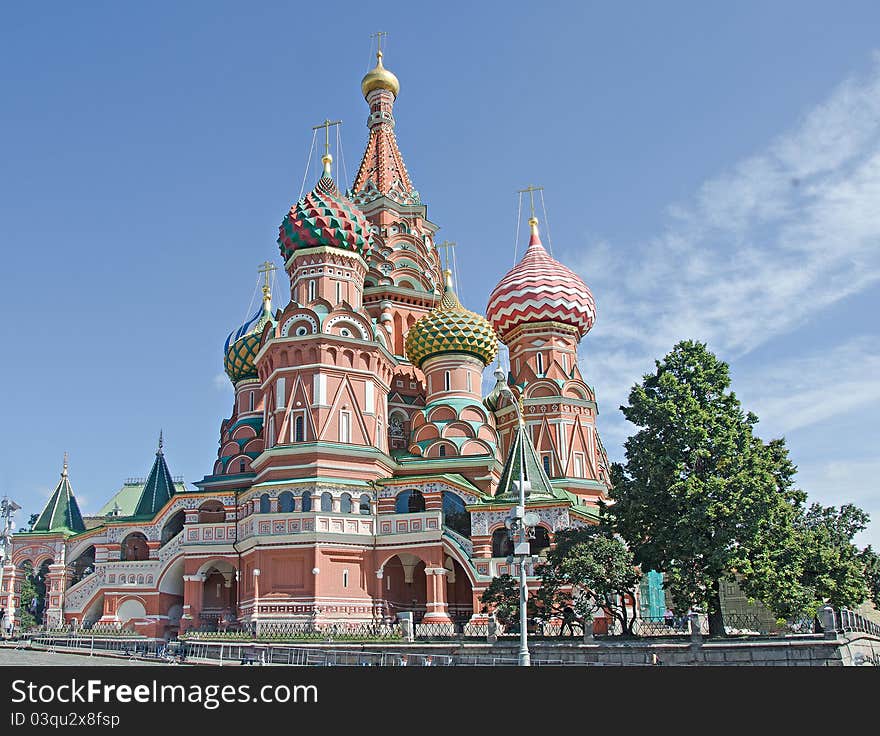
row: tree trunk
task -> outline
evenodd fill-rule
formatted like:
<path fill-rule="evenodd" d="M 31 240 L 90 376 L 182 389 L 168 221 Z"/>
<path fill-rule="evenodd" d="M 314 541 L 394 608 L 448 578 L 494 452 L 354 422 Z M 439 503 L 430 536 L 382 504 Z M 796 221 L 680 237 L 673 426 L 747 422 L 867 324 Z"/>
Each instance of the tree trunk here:
<path fill-rule="evenodd" d="M 718 580 L 715 580 L 711 586 L 708 601 L 709 608 L 708 614 L 709 637 L 722 637 L 726 636 L 720 597 L 720 585 Z"/>

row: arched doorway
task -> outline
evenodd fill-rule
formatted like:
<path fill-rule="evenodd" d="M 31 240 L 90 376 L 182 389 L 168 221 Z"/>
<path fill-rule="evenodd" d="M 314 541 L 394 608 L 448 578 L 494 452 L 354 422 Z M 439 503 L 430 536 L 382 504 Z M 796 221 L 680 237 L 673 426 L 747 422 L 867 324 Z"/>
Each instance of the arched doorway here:
<path fill-rule="evenodd" d="M 383 567 L 383 576 L 382 580 L 383 594 L 389 614 L 393 616 L 400 612 L 413 611 L 415 622 L 420 622 L 425 615 L 427 600 L 427 581 L 425 571 L 425 563 L 419 558 L 409 553 L 401 553 L 389 559 Z"/>
<path fill-rule="evenodd" d="M 232 564 L 223 560 L 216 560 L 202 566 L 200 571 L 203 575 L 202 592 L 199 628 L 206 631 L 228 630 L 237 620 L 237 596 L 235 576 L 235 569 Z"/>
<path fill-rule="evenodd" d="M 462 625 L 468 622 L 474 612 L 473 607 L 473 590 L 471 582 L 463 567 L 451 557 L 447 556 L 444 566 L 447 570 L 447 599 L 449 616 L 457 624 Z"/>
<path fill-rule="evenodd" d="M 49 566 L 54 563 L 52 559 L 45 559 L 36 570 L 31 560 L 26 560 L 18 566 L 21 573 L 21 587 L 19 595 L 19 608 L 17 614 L 19 625 L 22 630 L 30 629 L 43 624 L 46 605 L 46 589 Z"/>

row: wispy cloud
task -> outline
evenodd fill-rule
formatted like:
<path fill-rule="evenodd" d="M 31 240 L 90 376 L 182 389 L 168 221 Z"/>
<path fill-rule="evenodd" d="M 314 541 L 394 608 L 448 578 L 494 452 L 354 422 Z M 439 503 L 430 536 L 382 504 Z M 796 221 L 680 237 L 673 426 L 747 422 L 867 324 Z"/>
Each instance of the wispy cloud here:
<path fill-rule="evenodd" d="M 868 407 L 880 401 L 880 345 L 876 339 L 857 337 L 815 355 L 786 359 L 750 372 L 743 381 L 741 394 L 748 397 L 747 403 L 761 417 L 761 427 L 768 436 L 777 436 L 822 422 L 856 409 Z"/>
<path fill-rule="evenodd" d="M 854 503 L 870 515 L 872 522 L 868 530 L 857 535 L 856 542 L 861 545 L 871 544 L 876 548 L 880 548 L 880 535 L 875 531 L 880 521 L 880 495 L 877 478 L 880 478 L 880 459 L 873 458 L 861 461 L 834 461 L 819 463 L 802 464 L 799 468 L 798 485 L 808 492 L 810 497 L 809 501 L 817 500 L 825 505 L 839 506 L 848 503 Z"/>
<path fill-rule="evenodd" d="M 230 387 L 230 383 L 228 378 L 225 373 L 219 373 L 214 375 L 212 382 L 213 385 L 216 390 L 226 392 Z"/>
<path fill-rule="evenodd" d="M 824 102 L 807 113 L 794 127 L 760 151 L 703 184 L 689 201 L 672 204 L 664 233 L 628 248 L 605 242 L 594 243 L 572 265 L 583 274 L 597 295 L 598 321 L 586 344 L 582 360 L 585 374 L 595 384 L 603 411 L 602 430 L 611 442 L 630 433 L 615 407 L 625 401 L 628 388 L 681 338 L 706 340 L 714 351 L 729 361 L 744 356 L 763 344 L 808 322 L 818 311 L 880 283 L 880 53 L 868 74 L 841 83 Z M 806 426 L 867 400 L 876 401 L 880 390 L 863 377 L 876 373 L 878 354 L 866 342 L 855 341 L 836 348 L 838 361 L 824 355 L 793 360 L 776 368 L 759 404 L 769 420 L 789 429 Z M 839 390 L 837 398 L 820 406 L 808 400 L 805 375 L 819 374 Z"/>

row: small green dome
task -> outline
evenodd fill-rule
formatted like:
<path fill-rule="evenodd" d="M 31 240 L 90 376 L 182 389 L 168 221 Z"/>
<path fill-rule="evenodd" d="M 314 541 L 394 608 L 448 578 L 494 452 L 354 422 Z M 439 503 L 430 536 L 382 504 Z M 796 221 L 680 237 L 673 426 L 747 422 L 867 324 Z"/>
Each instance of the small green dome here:
<path fill-rule="evenodd" d="M 488 365 L 496 356 L 498 349 L 498 339 L 493 327 L 484 317 L 463 307 L 452 289 L 449 270 L 446 274 L 446 289 L 438 307 L 418 320 L 408 332 L 405 342 L 406 354 L 410 361 L 419 368 L 430 357 L 443 353 L 466 353 L 477 357 L 484 365 Z"/>

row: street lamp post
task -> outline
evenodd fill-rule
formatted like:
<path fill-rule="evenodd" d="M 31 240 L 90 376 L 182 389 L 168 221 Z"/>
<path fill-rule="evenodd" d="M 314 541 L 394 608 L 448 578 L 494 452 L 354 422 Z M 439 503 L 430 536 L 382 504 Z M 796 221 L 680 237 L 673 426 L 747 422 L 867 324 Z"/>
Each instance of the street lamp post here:
<path fill-rule="evenodd" d="M 520 637 L 519 666 L 530 666 L 530 657 L 527 638 L 527 603 L 528 591 L 526 577 L 525 560 L 530 554 L 528 535 L 528 528 L 525 523 L 525 498 L 526 484 L 524 472 L 525 460 L 525 423 L 523 415 L 515 396 L 509 387 L 505 384 L 501 391 L 508 394 L 515 409 L 521 434 L 519 444 L 520 459 L 519 466 L 518 503 L 511 516 L 511 531 L 514 544 L 514 556 L 519 558 L 520 606 Z M 494 374 L 499 383 L 505 379 L 504 371 L 499 368 Z"/>

